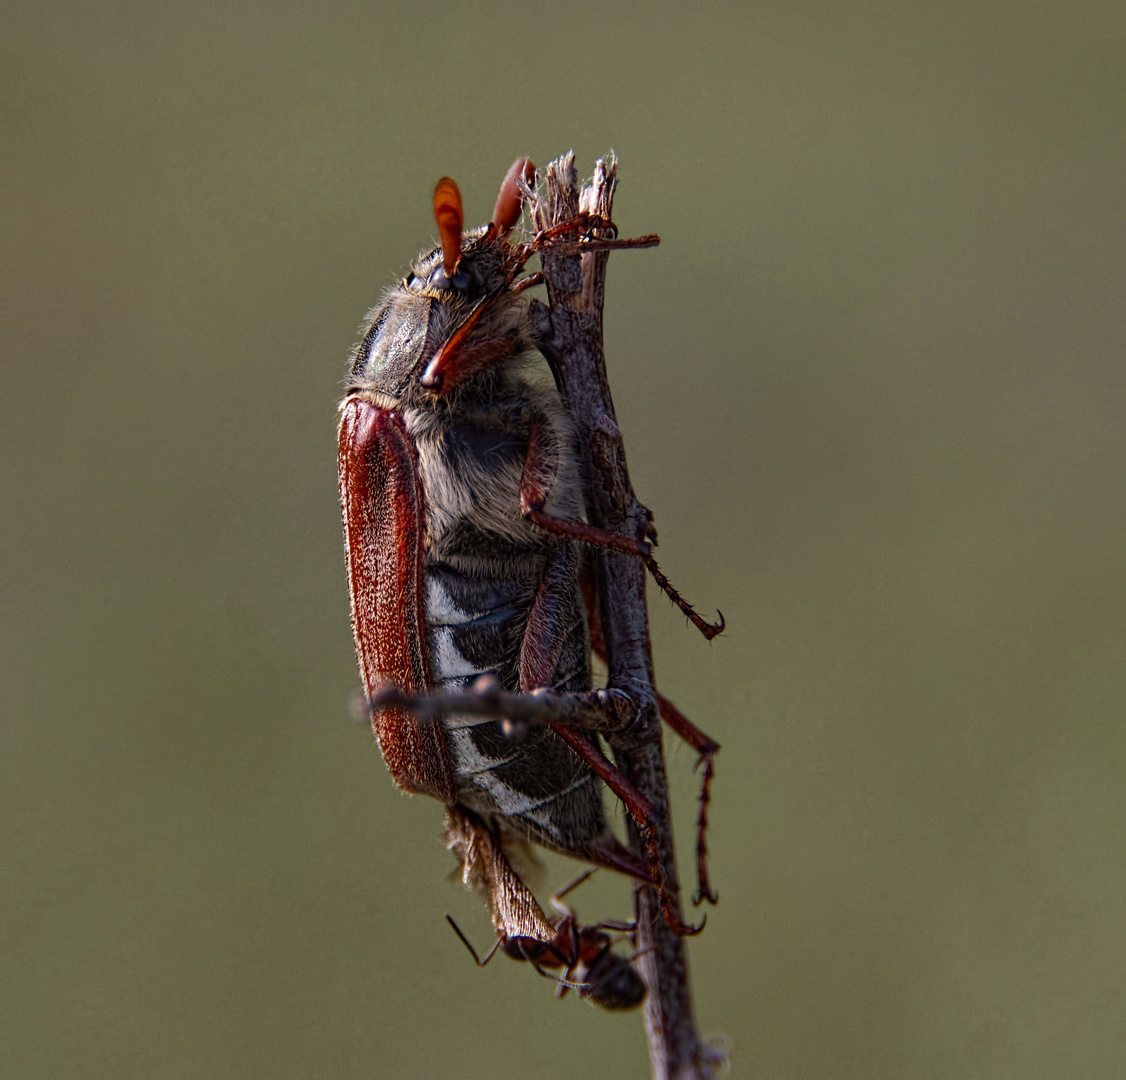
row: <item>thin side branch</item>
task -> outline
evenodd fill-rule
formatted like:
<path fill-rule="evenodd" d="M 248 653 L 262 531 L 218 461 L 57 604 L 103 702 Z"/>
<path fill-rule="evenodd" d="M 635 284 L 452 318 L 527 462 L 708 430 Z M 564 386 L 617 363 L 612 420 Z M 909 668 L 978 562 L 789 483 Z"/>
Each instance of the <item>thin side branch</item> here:
<path fill-rule="evenodd" d="M 547 690 L 522 693 L 506 691 L 494 677 L 482 676 L 469 686 L 461 689 L 438 688 L 425 692 L 409 693 L 392 686 L 381 689 L 368 700 L 368 707 L 374 709 L 391 707 L 407 710 L 419 719 L 430 721 L 456 714 L 470 714 L 497 720 L 504 725 L 506 737 L 518 738 L 532 725 L 561 724 L 607 733 L 620 731 L 630 723 L 636 711 L 632 701 L 627 694 L 605 689 L 574 693 L 563 693 Z"/>

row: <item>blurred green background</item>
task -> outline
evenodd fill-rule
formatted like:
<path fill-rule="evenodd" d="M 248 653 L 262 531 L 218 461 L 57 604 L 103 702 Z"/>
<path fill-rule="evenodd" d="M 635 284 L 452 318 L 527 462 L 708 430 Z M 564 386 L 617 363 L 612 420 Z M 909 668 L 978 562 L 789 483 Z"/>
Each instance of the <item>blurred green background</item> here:
<path fill-rule="evenodd" d="M 658 515 L 663 568 L 705 612 L 722 607 L 730 630 L 710 648 L 660 596 L 652 598 L 655 655 L 662 689 L 724 745 L 714 791 L 713 872 L 723 900 L 690 950 L 701 1029 L 729 1039 L 737 1077 L 1121 1077 L 1126 1056 L 1126 514 L 1126 230 L 1126 7 L 1100 3 L 617 5 L 7 3 L 0 16 L 3 585 L 0 697 L 0 1074 L 13 1077 L 643 1077 L 647 1071 L 641 1020 L 554 998 L 550 984 L 505 958 L 479 972 L 441 918 L 449 910 L 481 946 L 490 939 L 482 907 L 448 876 L 437 803 L 396 793 L 368 730 L 348 718 L 354 671 L 335 490 L 335 403 L 360 316 L 434 232 L 428 197 L 440 174 L 459 179 L 471 223 L 487 219 L 501 175 L 519 153 L 541 163 L 573 147 L 585 174 L 610 147 L 622 158 L 617 216 L 623 234 L 660 231 L 661 248 L 611 258 L 607 354 L 636 489 Z M 689 850 L 696 784 L 689 752 L 669 744 L 681 850 Z M 627 914 L 628 886 L 603 875 L 574 898 L 587 919 Z M 547 859 L 539 884 L 546 895 L 577 867 Z"/>

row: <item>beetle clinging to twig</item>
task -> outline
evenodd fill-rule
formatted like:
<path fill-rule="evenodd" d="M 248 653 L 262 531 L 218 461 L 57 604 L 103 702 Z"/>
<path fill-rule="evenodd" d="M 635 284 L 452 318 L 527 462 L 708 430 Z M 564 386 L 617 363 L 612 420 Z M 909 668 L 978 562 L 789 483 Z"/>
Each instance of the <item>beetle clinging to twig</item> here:
<path fill-rule="evenodd" d="M 598 730 L 619 730 L 631 721 L 611 694 L 590 691 L 590 628 L 579 579 L 581 545 L 604 546 L 645 561 L 660 585 L 709 638 L 723 628 L 703 621 L 658 572 L 648 539 L 616 535 L 585 524 L 581 469 L 569 418 L 556 390 L 526 375 L 533 339 L 524 293 L 540 275 L 520 276 L 532 255 L 548 247 L 586 249 L 650 246 L 657 237 L 622 240 L 600 235 L 613 226 L 585 215 L 519 244 L 509 239 L 521 213 L 521 192 L 535 177 L 531 163 L 519 158 L 505 178 L 490 225 L 464 233 L 460 193 L 451 179 L 438 182 L 434 202 L 441 244 L 415 261 L 408 276 L 371 312 L 351 362 L 340 427 L 340 486 L 357 657 L 381 751 L 397 784 L 473 812 L 507 836 L 526 839 L 657 885 L 669 923 L 685 933 L 663 891 L 654 857 L 641 861 L 612 835 L 602 808 L 602 783 L 610 787 L 645 832 L 657 824 L 656 810 L 600 750 Z M 425 700 L 464 689 L 484 674 L 510 694 L 554 696 L 568 714 L 528 725 L 518 740 L 497 717 L 464 702 L 428 721 L 416 716 Z"/>

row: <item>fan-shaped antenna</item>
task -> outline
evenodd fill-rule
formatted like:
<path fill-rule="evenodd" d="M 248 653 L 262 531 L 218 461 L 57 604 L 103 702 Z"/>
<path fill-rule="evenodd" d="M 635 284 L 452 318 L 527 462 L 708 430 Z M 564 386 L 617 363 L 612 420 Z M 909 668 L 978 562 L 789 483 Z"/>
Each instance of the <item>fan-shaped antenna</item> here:
<path fill-rule="evenodd" d="M 534 184 L 536 172 L 534 164 L 528 158 L 518 158 L 509 169 L 502 183 L 492 218 L 492 226 L 502 237 L 508 234 L 520 218 L 523 197 L 518 183 L 522 178 L 529 186 Z"/>
<path fill-rule="evenodd" d="M 434 193 L 434 212 L 439 231 L 443 253 L 444 268 L 448 277 L 453 275 L 461 256 L 461 240 L 463 225 L 463 213 L 461 196 L 456 182 L 448 177 L 444 177 L 437 183 Z"/>

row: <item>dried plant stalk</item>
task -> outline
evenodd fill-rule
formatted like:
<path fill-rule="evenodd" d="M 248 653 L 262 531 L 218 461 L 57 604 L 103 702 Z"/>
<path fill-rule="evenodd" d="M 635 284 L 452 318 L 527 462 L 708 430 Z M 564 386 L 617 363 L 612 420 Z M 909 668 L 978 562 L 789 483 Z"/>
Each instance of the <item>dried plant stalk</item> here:
<path fill-rule="evenodd" d="M 603 312 L 608 251 L 548 248 L 541 254 L 550 307 L 533 301 L 532 314 L 540 345 L 576 424 L 583 458 L 589 523 L 609 531 L 643 539 L 651 517 L 632 489 L 605 368 L 603 345 Z M 679 913 L 679 886 L 669 814 L 668 789 L 653 674 L 645 588 L 646 569 L 638 559 L 601 549 L 593 553 L 596 589 L 609 670 L 608 687 L 627 693 L 638 709 L 638 718 L 624 733 L 607 736 L 618 765 L 662 815 L 657 845 L 667 893 Z M 656 888 L 638 884 L 634 892 L 640 968 L 649 990 L 645 1010 L 653 1077 L 665 1080 L 714 1077 L 725 1056 L 701 1039 L 694 1020 L 684 939 L 676 935 L 663 918 Z M 584 212 L 609 221 L 617 179 L 617 160 L 598 161 L 592 181 L 580 188 L 572 152 L 548 165 L 543 187 L 535 193 L 530 207 L 536 229 L 550 229 Z M 630 843 L 637 856 L 645 858 L 643 840 L 627 815 Z"/>

